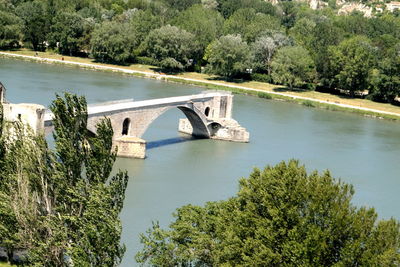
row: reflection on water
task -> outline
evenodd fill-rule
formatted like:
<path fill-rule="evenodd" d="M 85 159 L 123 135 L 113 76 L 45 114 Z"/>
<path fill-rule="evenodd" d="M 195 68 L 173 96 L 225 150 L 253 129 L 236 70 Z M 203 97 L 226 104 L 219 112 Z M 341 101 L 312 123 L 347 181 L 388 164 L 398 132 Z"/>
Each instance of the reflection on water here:
<path fill-rule="evenodd" d="M 315 109 L 289 103 L 271 101 L 251 97 L 235 95 L 234 100 L 234 116 L 250 133 L 250 143 L 246 144 L 203 139 L 195 140 L 179 135 L 177 131 L 178 121 L 184 115 L 177 109 L 169 110 L 150 125 L 143 138 L 148 142 L 147 159 L 143 160 L 117 158 L 115 169 L 128 169 L 130 178 L 126 194 L 125 205 L 121 215 L 123 226 L 122 241 L 126 244 L 127 249 L 122 266 L 135 266 L 134 255 L 141 247 L 139 243 L 139 234 L 145 232 L 153 220 L 158 220 L 162 226 L 168 225 L 172 217 L 172 212 L 179 206 L 190 203 L 201 205 L 208 201 L 226 199 L 235 194 L 238 188 L 238 179 L 248 176 L 253 167 L 261 167 L 293 158 L 299 159 L 309 171 L 329 169 L 334 176 L 354 185 L 356 192 L 353 202 L 358 205 L 374 206 L 382 218 L 394 217 L 400 219 L 400 196 L 398 192 L 400 187 L 400 123 L 368 118 L 352 114 Z M 110 100 L 132 98 L 138 100 L 199 93 L 205 89 L 200 88 L 137 78 L 110 73 L 97 72 L 55 65 L 46 65 L 0 58 L 0 80 L 7 86 L 9 100 L 15 102 L 34 102 L 48 105 L 54 97 L 54 93 L 70 89 L 74 92 L 85 95 L 90 103 Z"/>
<path fill-rule="evenodd" d="M 163 146 L 176 144 L 179 143 L 197 140 L 199 140 L 191 136 L 183 136 L 179 137 L 176 137 L 159 140 L 155 141 L 147 142 L 146 146 L 146 150 L 147 150 Z"/>

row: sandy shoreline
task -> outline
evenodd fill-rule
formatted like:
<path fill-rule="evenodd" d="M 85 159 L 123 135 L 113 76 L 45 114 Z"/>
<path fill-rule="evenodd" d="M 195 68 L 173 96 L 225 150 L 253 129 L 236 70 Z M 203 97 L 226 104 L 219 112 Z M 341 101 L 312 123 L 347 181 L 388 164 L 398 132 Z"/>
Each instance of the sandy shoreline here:
<path fill-rule="evenodd" d="M 73 65 L 85 68 L 101 70 L 105 70 L 135 75 L 139 75 L 144 77 L 157 79 L 166 81 L 171 80 L 177 81 L 181 80 L 189 83 L 192 82 L 196 85 L 212 85 L 229 88 L 242 90 L 251 92 L 264 93 L 290 98 L 296 100 L 301 100 L 317 102 L 318 103 L 359 110 L 363 111 L 400 117 L 399 113 L 384 111 L 377 109 L 367 108 L 346 104 L 338 103 L 306 97 L 298 96 L 282 93 L 266 90 L 256 89 L 243 86 L 221 83 L 213 81 L 208 81 L 163 74 L 121 68 L 115 67 L 105 66 L 93 63 L 83 63 L 65 60 L 53 59 L 42 57 L 23 55 L 5 52 L 0 52 L 0 55 L 10 57 L 23 58 L 40 62 L 63 64 L 69 65 Z"/>

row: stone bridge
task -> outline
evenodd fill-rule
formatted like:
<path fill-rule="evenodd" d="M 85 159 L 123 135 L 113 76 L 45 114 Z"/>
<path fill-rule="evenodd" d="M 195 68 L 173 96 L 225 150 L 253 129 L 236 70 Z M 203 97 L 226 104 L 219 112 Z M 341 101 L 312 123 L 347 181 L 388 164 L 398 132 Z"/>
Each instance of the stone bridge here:
<path fill-rule="evenodd" d="M 109 117 L 114 131 L 113 142 L 114 146 L 118 146 L 118 156 L 141 158 L 145 158 L 146 142 L 141 138 L 152 122 L 168 110 L 176 108 L 182 111 L 186 118 L 179 120 L 179 131 L 189 134 L 199 138 L 208 138 L 240 142 L 249 142 L 249 133 L 234 120 L 232 118 L 233 95 L 226 92 L 212 92 L 208 91 L 200 94 L 139 101 L 128 100 L 114 101 L 88 105 L 88 129 L 95 134 L 97 123 L 105 117 Z M 53 114 L 42 106 L 33 104 L 8 104 L 13 106 L 13 110 L 9 110 L 9 120 L 18 119 L 24 119 L 37 131 L 45 130 L 46 134 L 52 131 L 52 122 Z"/>

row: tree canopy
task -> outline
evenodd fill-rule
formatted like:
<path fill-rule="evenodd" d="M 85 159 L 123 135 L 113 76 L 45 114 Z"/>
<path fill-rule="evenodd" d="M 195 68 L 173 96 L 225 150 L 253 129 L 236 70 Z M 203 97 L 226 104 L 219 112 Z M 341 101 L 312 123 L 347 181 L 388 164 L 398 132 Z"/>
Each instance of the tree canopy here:
<path fill-rule="evenodd" d="M 308 174 L 304 166 L 299 165 L 298 161 L 292 160 L 286 163 L 282 162 L 274 166 L 268 166 L 263 170 L 255 169 L 248 178 L 240 180 L 238 193 L 233 197 L 224 201 L 209 202 L 202 206 L 187 205 L 177 209 L 169 229 L 161 229 L 158 223 L 154 223 L 152 228 L 140 238 L 145 248 L 136 255 L 136 261 L 154 266 L 397 266 L 400 261 L 400 225 L 395 219 L 379 220 L 376 212 L 371 208 L 357 208 L 351 202 L 354 191 L 352 186 L 334 179 L 328 171 L 321 173 L 315 171 Z"/>
<path fill-rule="evenodd" d="M 291 89 L 295 87 L 301 87 L 307 84 L 311 84 L 315 78 L 316 74 L 314 62 L 310 56 L 307 50 L 300 46 L 287 46 L 283 47 L 277 51 L 276 55 L 271 63 L 272 73 L 272 77 L 275 82 L 286 85 Z"/>
<path fill-rule="evenodd" d="M 342 41 L 339 45 L 330 47 L 328 51 L 329 55 L 329 63 L 332 69 L 331 71 L 336 74 L 333 78 L 334 84 L 340 88 L 348 90 L 353 94 L 357 91 L 360 91 L 368 89 L 368 77 L 371 70 L 376 65 L 376 49 L 372 46 L 370 41 L 368 38 L 361 36 L 355 36 L 355 37 Z"/>
<path fill-rule="evenodd" d="M 115 22 L 105 22 L 95 29 L 91 41 L 91 53 L 93 57 L 97 60 L 101 62 L 113 62 L 119 64 L 124 64 L 130 59 L 134 57 L 133 52 L 137 45 L 136 40 L 132 30 L 131 32 L 128 22 L 123 24 Z"/>
<path fill-rule="evenodd" d="M 249 47 L 245 41 L 243 41 L 240 35 L 227 35 L 221 37 L 217 40 L 211 43 L 207 48 L 204 58 L 209 63 L 207 66 L 207 71 L 210 73 L 220 75 L 226 78 L 231 78 L 240 73 L 244 72 L 246 68 L 250 68 L 251 55 Z"/>
<path fill-rule="evenodd" d="M 221 31 L 222 27 L 224 21 L 222 16 L 216 11 L 212 9 L 205 8 L 200 5 L 195 5 L 184 11 L 174 20 L 174 24 L 182 29 L 187 31 L 193 34 L 203 50 L 207 47 L 207 45 L 221 35 Z"/>
<path fill-rule="evenodd" d="M 100 62 L 125 65 L 135 63 L 157 66 L 169 71 L 210 71 L 212 64 L 206 60 L 210 55 L 208 48 L 210 44 L 219 42 L 222 36 L 231 35 L 240 35 L 241 39 L 247 43 L 250 51 L 250 57 L 244 56 L 237 57 L 235 71 L 229 75 L 243 79 L 277 83 L 284 83 L 278 79 L 272 79 L 271 64 L 281 46 L 272 33 L 279 33 L 282 39 L 291 39 L 291 45 L 300 46 L 307 50 L 314 64 L 316 72 L 314 79 L 308 83 L 309 87 L 320 91 L 359 97 L 396 104 L 400 101 L 396 81 L 398 75 L 386 74 L 395 72 L 395 58 L 392 62 L 389 57 L 394 57 L 392 51 L 400 41 L 400 17 L 397 12 L 381 9 L 386 5 L 364 0 L 371 8 L 372 16 L 366 16 L 359 11 L 344 15 L 339 12 L 341 5 L 337 5 L 333 0 L 323 0 L 317 9 L 310 8 L 313 2 L 279 1 L 273 4 L 262 0 L 124 0 L 73 0 L 69 1 L 55 0 L 0 0 L 0 49 L 32 48 L 37 51 L 46 50 L 72 56 L 88 56 Z M 352 52 L 344 46 L 360 46 Z M 387 63 L 378 64 L 381 59 Z M 369 57 L 368 52 L 376 58 Z M 219 62 L 227 60 L 220 58 Z M 218 73 L 213 68 L 212 73 Z"/>
<path fill-rule="evenodd" d="M 167 25 L 155 30 L 151 31 L 143 44 L 143 50 L 146 51 L 146 55 L 157 60 L 161 62 L 166 60 L 169 62 L 176 62 L 176 69 L 183 69 L 191 64 L 190 59 L 194 59 L 198 51 L 198 45 L 193 34 L 174 26 Z"/>
<path fill-rule="evenodd" d="M 20 45 L 20 41 L 23 35 L 22 34 L 22 25 L 21 19 L 17 16 L 11 13 L 5 12 L 0 10 L 0 48 L 6 49 L 19 47 Z"/>
<path fill-rule="evenodd" d="M 105 119 L 97 125 L 97 136 L 92 136 L 87 129 L 87 107 L 85 98 L 67 94 L 63 97 L 57 96 L 51 107 L 53 113 L 55 152 L 49 149 L 43 136 L 34 135 L 29 128 L 23 126 L 21 122 L 11 123 L 2 122 L 5 129 L 1 137 L 0 180 L 0 234 L 0 246 L 6 248 L 9 253 L 16 249 L 24 249 L 28 252 L 25 263 L 36 266 L 67 266 L 72 264 L 76 266 L 117 266 L 121 261 L 125 248 L 120 242 L 122 227 L 118 216 L 122 208 L 128 179 L 127 173 L 120 171 L 110 175 L 116 155 L 112 148 L 112 139 L 113 133 L 110 120 Z"/>

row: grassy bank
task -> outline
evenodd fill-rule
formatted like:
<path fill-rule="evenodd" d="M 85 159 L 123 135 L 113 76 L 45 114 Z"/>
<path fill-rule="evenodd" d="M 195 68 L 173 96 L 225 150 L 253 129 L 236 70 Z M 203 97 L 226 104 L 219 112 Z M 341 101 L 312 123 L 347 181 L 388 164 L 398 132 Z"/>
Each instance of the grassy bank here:
<path fill-rule="evenodd" d="M 267 99 L 277 99 L 296 103 L 315 108 L 319 108 L 336 111 L 341 111 L 352 112 L 363 115 L 394 120 L 400 120 L 400 107 L 388 104 L 379 103 L 364 99 L 357 99 L 334 95 L 313 91 L 288 91 L 283 86 L 279 86 L 266 83 L 251 81 L 236 83 L 219 80 L 214 76 L 199 73 L 189 72 L 172 75 L 166 75 L 157 71 L 157 69 L 153 66 L 138 64 L 134 64 L 127 66 L 120 66 L 95 62 L 91 59 L 87 58 L 64 56 L 50 52 L 40 52 L 36 55 L 34 51 L 26 50 L 19 50 L 17 51 L 3 51 L 23 56 L 30 56 L 35 58 L 25 58 L 25 59 L 37 61 L 51 59 L 51 63 L 68 64 L 73 64 L 82 67 L 107 71 L 120 72 L 141 77 L 153 78 L 167 81 L 199 86 L 210 89 L 231 91 L 235 93 L 251 95 Z"/>

